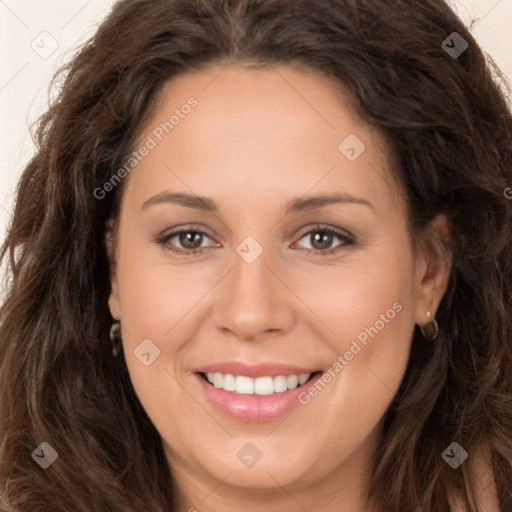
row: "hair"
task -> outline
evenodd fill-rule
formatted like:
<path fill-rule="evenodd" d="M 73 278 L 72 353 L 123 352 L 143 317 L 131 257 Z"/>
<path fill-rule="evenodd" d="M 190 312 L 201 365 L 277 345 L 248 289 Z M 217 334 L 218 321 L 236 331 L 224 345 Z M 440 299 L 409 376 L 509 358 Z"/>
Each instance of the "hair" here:
<path fill-rule="evenodd" d="M 0 509 L 10 512 L 45 511 L 160 511 L 176 509 L 177 492 L 159 435 L 136 396 L 123 357 L 112 358 L 109 330 L 113 320 L 108 309 L 110 278 L 105 239 L 107 221 L 117 217 L 121 185 L 99 201 L 94 194 L 129 158 L 145 121 L 165 83 L 181 74 L 219 64 L 297 65 L 332 78 L 341 86 L 362 119 L 384 134 L 396 164 L 393 170 L 406 196 L 410 229 L 418 239 L 439 212 L 447 215 L 452 233 L 449 249 L 453 257 L 448 287 L 438 308 L 439 339 L 427 344 L 416 326 L 409 361 L 401 386 L 384 418 L 382 436 L 375 457 L 368 490 L 370 498 L 385 511 L 447 512 L 449 488 L 457 489 L 469 512 L 480 512 L 475 491 L 480 478 L 471 455 L 486 445 L 501 507 L 512 507 L 512 241 L 512 203 L 504 192 L 512 183 L 512 117 L 504 92 L 495 81 L 500 72 L 452 10 L 441 0 L 119 0 L 95 34 L 54 77 L 53 86 L 60 79 L 59 91 L 37 124 L 36 151 L 19 180 L 14 212 L 0 258 L 7 263 L 10 279 L 0 314 Z M 440 455 L 455 440 L 470 454 L 468 461 L 453 471 Z M 58 452 L 58 459 L 44 471 L 30 456 L 41 442 L 47 442 Z M 441 43 L 455 31 L 469 44 L 467 50 L 455 59 L 446 53 Z"/>

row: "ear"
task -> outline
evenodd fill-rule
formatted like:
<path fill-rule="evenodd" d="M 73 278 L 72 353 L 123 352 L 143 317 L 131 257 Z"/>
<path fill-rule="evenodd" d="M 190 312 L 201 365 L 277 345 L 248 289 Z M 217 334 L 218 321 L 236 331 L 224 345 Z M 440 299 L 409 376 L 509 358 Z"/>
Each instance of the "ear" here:
<path fill-rule="evenodd" d="M 414 291 L 415 297 L 415 322 L 423 328 L 430 323 L 435 316 L 441 301 L 447 289 L 452 263 L 452 253 L 448 246 L 451 239 L 451 231 L 448 219 L 445 214 L 440 214 L 430 222 L 421 235 L 416 252 L 416 283 L 419 283 Z M 429 311 L 431 315 L 429 319 L 427 315 Z"/>
<path fill-rule="evenodd" d="M 120 310 L 121 312 L 119 297 L 119 291 L 117 275 L 116 246 L 117 246 L 115 238 L 116 230 L 114 222 L 111 220 L 107 222 L 104 242 L 105 242 L 107 257 L 109 262 L 110 276 L 111 292 L 108 301 L 109 308 L 112 316 L 115 320 L 120 320 Z"/>

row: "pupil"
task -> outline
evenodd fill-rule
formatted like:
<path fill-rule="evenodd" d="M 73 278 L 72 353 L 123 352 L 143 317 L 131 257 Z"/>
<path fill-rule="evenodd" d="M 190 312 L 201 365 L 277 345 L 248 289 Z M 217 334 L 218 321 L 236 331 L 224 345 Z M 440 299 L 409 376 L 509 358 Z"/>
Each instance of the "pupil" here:
<path fill-rule="evenodd" d="M 318 249 L 325 249 L 329 247 L 332 241 L 332 234 L 324 232 L 317 232 L 314 236 L 314 241 L 313 246 Z M 319 242 L 319 246 L 315 247 L 315 242 Z"/>

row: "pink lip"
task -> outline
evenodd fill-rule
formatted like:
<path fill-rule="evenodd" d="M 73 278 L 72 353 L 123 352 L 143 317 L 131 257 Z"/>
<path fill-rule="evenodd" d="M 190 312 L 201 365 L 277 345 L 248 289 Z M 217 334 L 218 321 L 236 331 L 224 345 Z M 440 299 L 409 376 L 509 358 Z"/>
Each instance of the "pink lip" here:
<path fill-rule="evenodd" d="M 244 363 L 233 361 L 217 363 L 203 366 L 192 371 L 194 373 L 200 372 L 203 373 L 214 373 L 231 374 L 235 376 L 245 376 L 253 378 L 267 376 L 276 377 L 282 375 L 299 375 L 313 373 L 319 369 L 306 368 L 302 368 L 288 365 L 284 365 L 277 363 L 264 363 L 252 365 L 248 365 Z"/>
<path fill-rule="evenodd" d="M 299 396 L 303 393 L 307 393 L 308 388 L 316 383 L 316 381 L 322 377 L 322 373 L 318 372 L 305 384 L 296 388 L 268 396 L 248 395 L 239 394 L 221 389 L 217 388 L 209 383 L 202 377 L 200 373 L 195 373 L 194 376 L 198 382 L 209 401 L 222 413 L 235 419 L 248 422 L 262 422 L 274 420 L 287 414 L 300 405 Z M 312 373 L 309 371 L 299 372 L 302 373 Z"/>

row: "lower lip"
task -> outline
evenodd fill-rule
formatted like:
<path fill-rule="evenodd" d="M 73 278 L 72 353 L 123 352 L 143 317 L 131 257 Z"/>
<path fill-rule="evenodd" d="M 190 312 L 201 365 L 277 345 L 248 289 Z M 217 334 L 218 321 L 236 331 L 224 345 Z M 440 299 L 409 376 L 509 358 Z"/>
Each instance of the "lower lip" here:
<path fill-rule="evenodd" d="M 199 381 L 205 394 L 215 407 L 223 413 L 233 418 L 244 421 L 251 422 L 261 422 L 275 420 L 287 414 L 301 404 L 298 396 L 307 391 L 310 386 L 314 385 L 317 380 L 321 378 L 322 374 L 320 372 L 315 375 L 305 384 L 294 389 L 266 396 L 238 394 L 220 389 L 210 384 L 198 373 L 194 374 Z"/>

